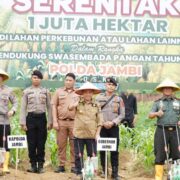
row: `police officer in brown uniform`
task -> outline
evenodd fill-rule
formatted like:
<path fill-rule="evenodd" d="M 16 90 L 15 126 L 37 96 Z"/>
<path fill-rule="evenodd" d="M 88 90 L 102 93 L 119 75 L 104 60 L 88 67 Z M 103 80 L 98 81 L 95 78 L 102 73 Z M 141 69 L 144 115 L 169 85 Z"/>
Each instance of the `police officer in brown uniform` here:
<path fill-rule="evenodd" d="M 117 83 L 114 78 L 110 77 L 107 78 L 106 79 L 106 92 L 104 93 L 99 94 L 96 99 L 96 100 L 100 103 L 104 121 L 103 126 L 101 130 L 100 136 L 102 137 L 106 137 L 117 138 L 117 150 L 111 152 L 111 156 L 112 174 L 112 178 L 115 180 L 119 180 L 118 171 L 119 159 L 118 161 L 119 152 L 118 154 L 119 140 L 119 128 L 118 126 L 122 119 L 124 119 L 125 115 L 125 109 L 124 104 L 122 98 L 114 94 L 117 86 Z M 106 176 L 104 175 L 105 169 L 105 152 L 101 150 L 100 154 L 102 169 L 103 169 L 102 176 Z"/>
<path fill-rule="evenodd" d="M 70 111 L 68 108 L 70 103 L 74 102 L 74 99 L 78 98 L 78 96 L 75 92 L 74 86 L 75 82 L 75 75 L 72 73 L 67 73 L 65 77 L 64 87 L 62 88 L 57 89 L 54 95 L 52 100 L 53 118 L 53 128 L 56 130 L 57 134 L 57 141 L 58 147 L 59 159 L 60 163 L 58 168 L 55 171 L 56 173 L 65 172 L 66 156 L 67 145 L 67 141 L 69 141 L 70 147 L 71 168 L 71 172 L 75 174 L 74 153 L 73 132 L 74 121 L 75 115 L 75 110 Z"/>
<path fill-rule="evenodd" d="M 38 173 L 42 173 L 44 172 L 43 165 L 45 161 L 45 144 L 47 137 L 47 128 L 51 130 L 52 124 L 52 116 L 50 100 L 50 94 L 48 90 L 40 85 L 43 78 L 42 74 L 40 71 L 36 70 L 32 73 L 31 81 L 32 79 L 32 86 L 24 90 L 21 105 L 20 120 L 20 124 L 23 130 L 25 130 L 27 135 L 28 148 L 31 167 L 28 171 L 29 172 Z M 48 112 L 48 127 L 47 125 L 46 114 L 46 108 Z"/>
<path fill-rule="evenodd" d="M 16 98 L 13 92 L 8 86 L 4 85 L 4 82 L 9 79 L 9 75 L 5 72 L 2 70 L 0 70 L 0 147 L 3 148 L 5 148 L 6 151 L 5 156 L 5 160 L 3 164 L 3 171 L 4 173 L 8 173 L 10 172 L 8 168 L 9 158 L 9 150 L 7 144 L 7 136 L 10 135 L 10 117 L 12 117 L 15 113 L 17 109 L 18 105 L 17 99 Z M 12 103 L 12 107 L 10 109 L 8 105 L 10 101 L 11 105 Z M 4 147 L 3 147 L 3 143 L 6 146 Z M 5 134 L 5 140 L 3 137 Z"/>

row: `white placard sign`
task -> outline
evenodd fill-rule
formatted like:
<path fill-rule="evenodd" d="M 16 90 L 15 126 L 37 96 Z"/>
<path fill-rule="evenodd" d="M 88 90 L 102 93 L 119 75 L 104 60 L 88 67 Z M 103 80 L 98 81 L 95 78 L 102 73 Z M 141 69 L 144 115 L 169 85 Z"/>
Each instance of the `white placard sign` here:
<path fill-rule="evenodd" d="M 8 136 L 8 147 L 9 149 L 18 148 L 27 148 L 27 139 L 26 135 L 12 135 Z"/>
<path fill-rule="evenodd" d="M 97 143 L 97 150 L 100 151 L 116 151 L 117 145 L 117 138 L 98 138 Z"/>

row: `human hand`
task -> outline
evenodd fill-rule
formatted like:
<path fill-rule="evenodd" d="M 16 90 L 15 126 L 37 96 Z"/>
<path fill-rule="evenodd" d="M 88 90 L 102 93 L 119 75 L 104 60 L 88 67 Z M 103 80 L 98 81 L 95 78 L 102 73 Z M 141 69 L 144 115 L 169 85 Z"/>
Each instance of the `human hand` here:
<path fill-rule="evenodd" d="M 156 116 L 161 117 L 165 114 L 164 113 L 161 108 L 157 113 L 156 111 Z"/>
<path fill-rule="evenodd" d="M 59 126 L 57 122 L 53 122 L 53 129 L 57 130 L 58 131 L 59 130 Z"/>
<path fill-rule="evenodd" d="M 8 117 L 12 117 L 14 114 L 14 110 L 13 112 L 12 110 L 8 112 L 7 115 Z"/>
<path fill-rule="evenodd" d="M 48 130 L 51 130 L 53 126 L 53 124 L 48 124 L 47 127 Z"/>
<path fill-rule="evenodd" d="M 21 125 L 21 129 L 24 131 L 27 131 L 28 130 L 26 125 Z"/>
<path fill-rule="evenodd" d="M 96 133 L 95 138 L 96 142 L 100 137 L 100 134 L 98 133 Z"/>
<path fill-rule="evenodd" d="M 103 125 L 106 129 L 110 129 L 114 124 L 113 122 L 108 121 L 103 124 Z"/>

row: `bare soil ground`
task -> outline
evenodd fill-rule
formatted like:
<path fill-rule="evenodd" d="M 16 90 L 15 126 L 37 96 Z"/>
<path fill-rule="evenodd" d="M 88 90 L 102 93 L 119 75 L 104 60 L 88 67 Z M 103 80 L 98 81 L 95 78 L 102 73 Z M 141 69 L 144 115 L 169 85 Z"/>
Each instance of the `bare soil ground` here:
<path fill-rule="evenodd" d="M 19 168 L 16 173 L 15 169 L 11 168 L 10 169 L 11 173 L 3 176 L 0 176 L 0 179 L 9 180 L 55 180 L 77 180 L 79 179 L 76 175 L 69 172 L 70 171 L 69 169 L 65 172 L 67 173 L 54 173 L 54 171 L 47 163 L 45 166 L 45 170 L 46 172 L 42 174 L 38 174 L 30 173 L 26 172 L 27 167 L 28 169 L 29 163 L 27 162 L 22 162 L 24 163 L 20 163 Z M 122 151 L 124 152 L 120 154 L 120 168 L 119 172 L 121 179 L 122 180 L 152 180 L 154 179 L 153 176 L 146 173 L 145 173 L 144 169 L 142 169 L 134 168 L 135 164 L 135 162 L 132 154 L 128 152 L 126 152 Z M 111 169 L 110 168 L 108 169 L 109 175 L 108 179 L 112 179 L 110 177 L 111 173 Z M 97 180 L 104 180 L 99 176 L 98 176 L 94 179 Z"/>

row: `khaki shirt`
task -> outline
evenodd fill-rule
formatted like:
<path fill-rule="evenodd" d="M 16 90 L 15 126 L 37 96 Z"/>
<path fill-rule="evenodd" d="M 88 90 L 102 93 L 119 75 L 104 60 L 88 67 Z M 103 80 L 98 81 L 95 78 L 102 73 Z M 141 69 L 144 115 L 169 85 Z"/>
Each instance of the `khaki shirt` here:
<path fill-rule="evenodd" d="M 52 124 L 52 111 L 50 101 L 50 93 L 47 89 L 40 86 L 39 87 L 35 87 L 31 86 L 24 90 L 23 95 L 21 102 L 20 122 L 21 126 L 22 125 L 26 124 L 26 117 L 28 112 L 33 112 L 38 114 L 46 112 L 46 108 L 48 112 L 48 123 L 51 124 Z"/>
<path fill-rule="evenodd" d="M 81 99 L 76 109 L 76 114 L 75 118 L 74 125 L 73 133 L 76 138 L 94 139 L 97 131 L 98 126 L 102 126 L 103 120 L 100 107 L 97 102 L 93 101 L 89 104 L 85 103 L 83 99 Z"/>
<path fill-rule="evenodd" d="M 75 109 L 70 111 L 68 107 L 69 107 L 69 105 L 78 99 L 79 99 L 79 97 L 75 92 L 75 90 L 68 91 L 65 87 L 64 88 L 60 88 L 57 90 L 56 91 L 52 99 L 52 101 L 51 103 L 53 107 L 54 105 L 57 111 L 57 115 L 56 113 L 55 115 L 53 111 L 53 121 L 56 122 L 59 120 L 70 119 L 74 119 L 75 117 Z"/>
<path fill-rule="evenodd" d="M 160 100 L 155 101 L 151 110 L 151 114 L 153 112 L 157 112 L 161 109 L 164 113 L 162 117 L 157 117 L 157 124 L 162 125 L 174 125 L 178 123 L 179 120 L 180 122 L 180 99 L 178 99 L 174 97 L 165 97 L 165 96 L 159 99 Z"/>
<path fill-rule="evenodd" d="M 102 112 L 104 121 L 106 122 L 107 121 L 111 121 L 115 123 L 117 126 L 121 121 L 122 120 L 123 120 L 125 116 L 125 108 L 124 103 L 121 97 L 117 96 L 116 96 L 101 110 Z M 102 93 L 98 95 L 97 94 L 96 100 L 100 105 L 101 106 L 102 106 L 107 102 L 110 97 L 105 94 L 107 93 Z"/>
<path fill-rule="evenodd" d="M 7 113 L 10 111 L 14 111 L 14 114 L 17 110 L 18 104 L 18 102 L 13 92 L 9 87 L 5 85 L 1 85 L 0 88 L 0 124 L 10 124 L 9 117 L 8 119 Z M 12 103 L 12 107 L 9 109 L 8 105 L 10 101 L 11 105 Z"/>

